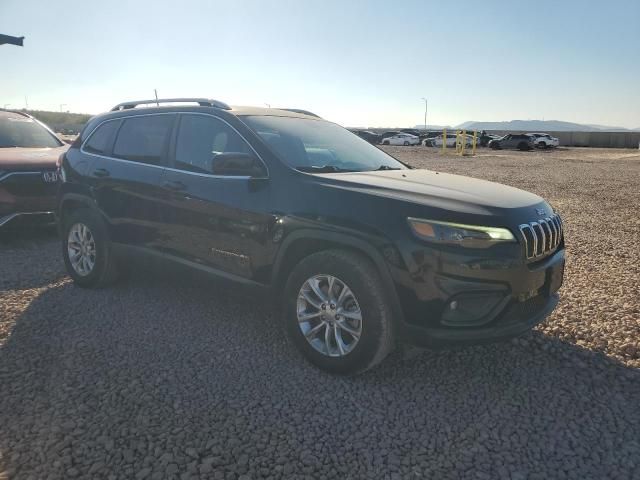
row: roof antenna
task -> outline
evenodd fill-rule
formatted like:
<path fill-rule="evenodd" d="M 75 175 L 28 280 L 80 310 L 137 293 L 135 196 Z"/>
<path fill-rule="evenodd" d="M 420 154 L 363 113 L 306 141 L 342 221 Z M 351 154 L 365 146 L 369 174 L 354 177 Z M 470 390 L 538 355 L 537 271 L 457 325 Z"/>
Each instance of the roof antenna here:
<path fill-rule="evenodd" d="M 157 89 L 154 89 L 154 92 L 157 106 L 159 107 L 158 97 L 157 93 Z"/>

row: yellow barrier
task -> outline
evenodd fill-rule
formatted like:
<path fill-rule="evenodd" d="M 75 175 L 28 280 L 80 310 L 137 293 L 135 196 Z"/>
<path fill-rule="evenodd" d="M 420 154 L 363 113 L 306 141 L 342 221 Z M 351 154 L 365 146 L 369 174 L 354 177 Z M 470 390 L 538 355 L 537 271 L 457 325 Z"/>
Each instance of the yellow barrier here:
<path fill-rule="evenodd" d="M 478 143 L 478 138 L 477 131 L 473 130 L 473 136 L 471 144 L 471 153 L 468 152 L 467 141 L 467 134 L 466 130 L 456 130 L 456 135 L 454 153 L 461 156 L 475 156 Z M 442 134 L 442 154 L 447 154 L 447 130 L 445 127 Z"/>

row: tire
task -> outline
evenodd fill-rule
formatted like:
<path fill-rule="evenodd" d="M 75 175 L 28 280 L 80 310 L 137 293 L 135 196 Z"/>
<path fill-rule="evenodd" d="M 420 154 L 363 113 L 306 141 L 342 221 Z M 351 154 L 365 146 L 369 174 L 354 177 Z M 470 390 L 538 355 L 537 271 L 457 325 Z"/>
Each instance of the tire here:
<path fill-rule="evenodd" d="M 100 288 L 114 283 L 118 278 L 118 270 L 116 261 L 104 222 L 96 212 L 82 208 L 67 215 L 63 218 L 62 233 L 62 252 L 65 265 L 68 273 L 76 285 L 86 288 Z M 78 251 L 78 247 L 83 239 L 88 263 L 72 259 L 72 251 Z M 82 234 L 82 228 L 86 229 L 87 235 Z M 93 249 L 89 248 L 93 240 Z"/>
<path fill-rule="evenodd" d="M 409 146 L 409 142 L 407 141 L 405 141 L 404 144 L 404 146 Z"/>
<path fill-rule="evenodd" d="M 354 374 L 366 371 L 382 361 L 393 350 L 394 338 L 391 306 L 377 270 L 367 258 L 359 254 L 341 250 L 328 250 L 313 254 L 299 262 L 289 275 L 284 289 L 283 310 L 286 330 L 290 339 L 309 362 L 321 369 L 336 374 Z M 329 279 L 333 277 L 333 297 L 327 297 Z M 320 281 L 314 284 L 324 296 L 316 295 L 311 287 L 314 279 Z M 305 322 L 298 319 L 305 315 L 315 317 Z M 340 302 L 345 287 L 349 291 Z M 351 335 L 350 331 L 359 332 L 358 336 Z M 351 315 L 340 316 L 341 311 Z M 352 318 L 357 316 L 360 312 L 360 320 Z M 341 338 L 342 348 L 337 342 Z M 327 344 L 327 331 L 329 336 Z"/>
<path fill-rule="evenodd" d="M 529 149 L 528 145 L 524 142 L 520 142 L 517 147 L 520 151 L 524 151 L 529 150 Z"/>
<path fill-rule="evenodd" d="M 547 146 L 546 142 L 543 141 L 538 143 L 538 148 L 542 149 L 546 149 L 547 147 Z"/>
<path fill-rule="evenodd" d="M 386 140 L 381 143 L 384 145 L 389 145 L 389 141 L 386 141 Z"/>

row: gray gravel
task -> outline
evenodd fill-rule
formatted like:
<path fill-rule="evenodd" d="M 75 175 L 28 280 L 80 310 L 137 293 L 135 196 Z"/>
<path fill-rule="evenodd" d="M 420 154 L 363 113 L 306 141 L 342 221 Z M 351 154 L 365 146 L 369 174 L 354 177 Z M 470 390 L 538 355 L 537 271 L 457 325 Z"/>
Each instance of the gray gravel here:
<path fill-rule="evenodd" d="M 559 309 L 543 325 L 522 338 L 503 344 L 439 352 L 402 348 L 375 370 L 354 378 L 331 377 L 307 365 L 278 331 L 274 312 L 259 299 L 195 278 L 137 271 L 127 283 L 96 292 L 75 288 L 65 274 L 54 234 L 13 234 L 0 239 L 0 479 L 94 478 L 177 479 L 338 478 L 459 479 L 640 478 L 640 335 L 638 186 L 640 182 L 640 156 L 637 151 L 570 150 L 547 153 L 486 152 L 474 159 L 442 158 L 427 148 L 397 148 L 389 149 L 414 165 L 495 180 L 541 193 L 559 209 L 565 219 L 569 252 L 566 280 Z"/>

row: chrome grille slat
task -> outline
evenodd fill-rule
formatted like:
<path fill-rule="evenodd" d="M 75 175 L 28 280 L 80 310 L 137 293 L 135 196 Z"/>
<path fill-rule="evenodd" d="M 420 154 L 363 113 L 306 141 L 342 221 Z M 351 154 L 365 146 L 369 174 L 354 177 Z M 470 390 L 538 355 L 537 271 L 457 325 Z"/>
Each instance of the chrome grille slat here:
<path fill-rule="evenodd" d="M 555 224 L 551 217 L 547 217 L 546 220 L 550 228 L 551 232 L 551 248 L 555 248 L 557 245 L 557 237 L 558 239 L 557 230 Z"/>
<path fill-rule="evenodd" d="M 553 252 L 561 243 L 563 236 L 563 228 L 561 218 L 556 214 L 552 216 L 527 223 L 519 225 L 525 256 L 527 259 L 531 259 L 543 257 Z"/>

